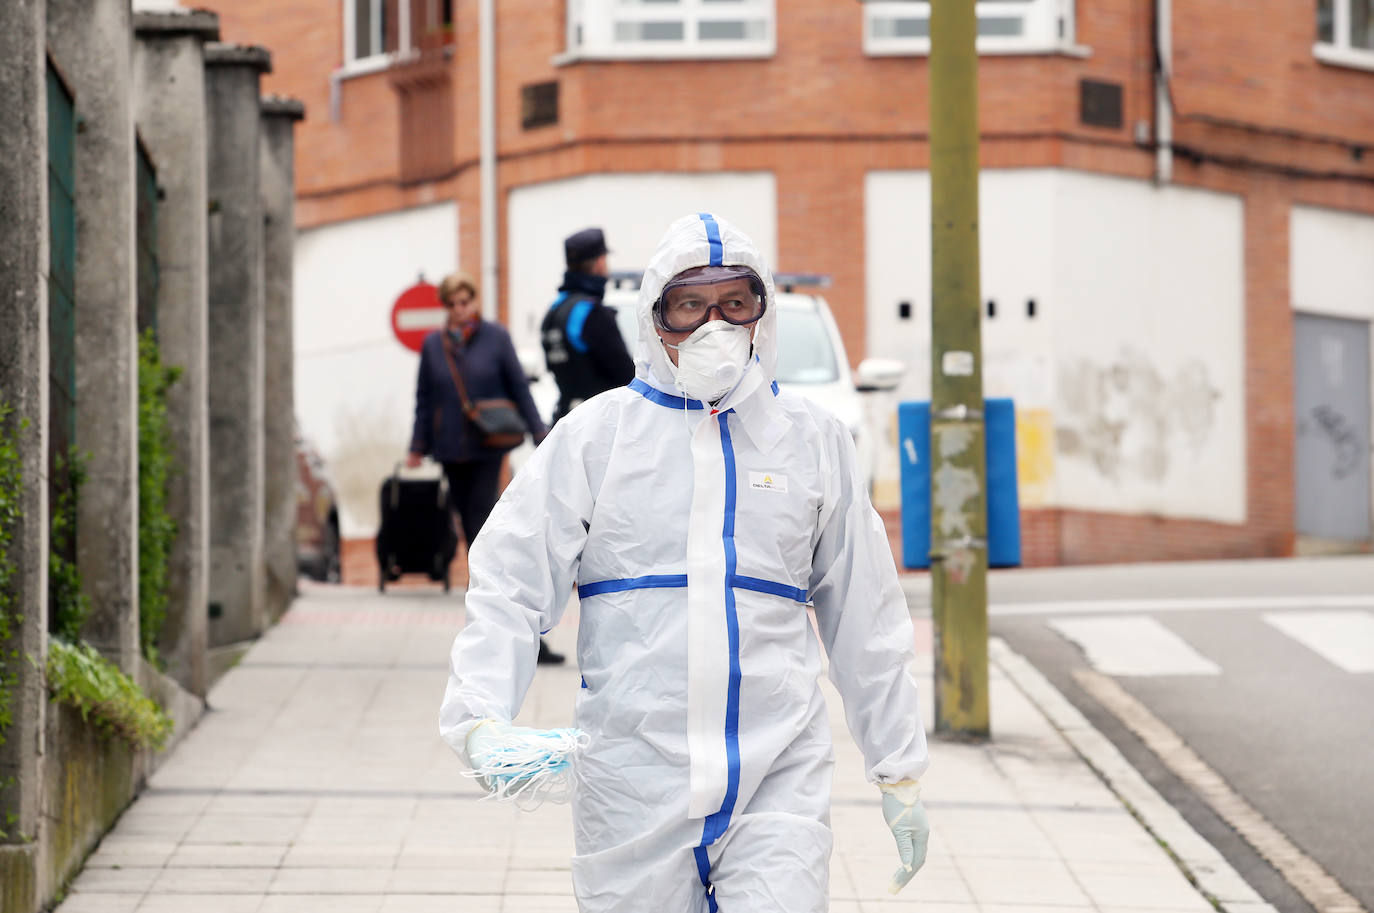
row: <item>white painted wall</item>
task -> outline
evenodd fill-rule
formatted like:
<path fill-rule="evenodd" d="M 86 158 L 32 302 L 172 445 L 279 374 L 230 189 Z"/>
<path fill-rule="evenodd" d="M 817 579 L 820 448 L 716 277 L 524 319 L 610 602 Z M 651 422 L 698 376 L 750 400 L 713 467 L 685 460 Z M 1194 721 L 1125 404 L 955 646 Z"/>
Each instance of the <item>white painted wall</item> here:
<path fill-rule="evenodd" d="M 450 202 L 333 224 L 300 232 L 296 240 L 294 288 L 296 407 L 301 430 L 315 444 L 328 465 L 339 495 L 341 533 L 344 537 L 373 536 L 378 523 L 377 492 L 382 480 L 403 456 L 410 439 L 418 356 L 400 345 L 391 331 L 390 314 L 395 298 L 421 275 L 434 284 L 457 267 L 458 209 Z"/>
<path fill-rule="evenodd" d="M 556 294 L 564 272 L 563 238 L 588 226 L 602 226 L 611 252 L 608 259 L 611 270 L 640 270 L 645 266 L 670 222 L 687 213 L 708 211 L 729 220 L 750 236 L 771 264 L 777 264 L 776 192 L 774 176 L 768 172 L 691 174 L 669 173 L 590 175 L 515 188 L 509 195 L 507 214 L 510 311 L 509 325 L 516 346 L 541 353 L 537 330 Z"/>
<path fill-rule="evenodd" d="M 1374 217 L 1328 209 L 1301 206 L 1292 208 L 1290 218 L 1290 279 L 1293 310 L 1302 312 L 1374 322 Z M 1371 332 L 1370 366 L 1374 366 L 1374 332 Z M 1370 398 L 1374 409 L 1374 396 Z"/>
<path fill-rule="evenodd" d="M 1374 321 L 1374 217 L 1314 207 L 1294 207 L 1291 212 L 1290 231 L 1290 254 L 1292 302 L 1294 310 L 1330 316 Z"/>
<path fill-rule="evenodd" d="M 985 395 L 1016 399 L 1022 504 L 1243 522 L 1245 502 L 1242 209 L 1235 197 L 1054 169 L 984 170 L 980 185 L 982 300 L 997 302 L 997 317 L 983 319 Z M 866 185 L 868 355 L 900 357 L 912 365 L 902 388 L 906 398 L 929 398 L 930 287 L 929 174 L 922 172 L 870 172 Z M 899 321 L 897 303 L 912 301 L 913 317 Z M 1027 316 L 1027 300 L 1036 301 L 1036 317 Z"/>
<path fill-rule="evenodd" d="M 1063 507 L 1198 518 L 1234 523 L 1245 521 L 1246 463 L 1244 380 L 1244 300 L 1243 203 L 1238 197 L 1173 186 L 1158 188 L 1141 181 L 1057 172 L 1053 232 L 1055 239 L 1055 292 L 1046 305 L 1055 331 L 1055 387 L 1056 483 L 1059 502 Z"/>

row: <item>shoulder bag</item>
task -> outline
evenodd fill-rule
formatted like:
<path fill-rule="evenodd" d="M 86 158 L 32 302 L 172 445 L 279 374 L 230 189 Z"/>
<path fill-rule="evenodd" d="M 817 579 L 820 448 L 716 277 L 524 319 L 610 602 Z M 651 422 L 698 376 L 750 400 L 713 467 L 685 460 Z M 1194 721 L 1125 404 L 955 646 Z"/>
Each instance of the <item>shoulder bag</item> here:
<path fill-rule="evenodd" d="M 472 401 L 469 397 L 455 358 L 457 353 L 450 339 L 445 335 L 442 342 L 446 362 L 458 392 L 463 413 L 477 431 L 480 445 L 485 449 L 496 452 L 508 451 L 520 445 L 525 439 L 528 429 L 514 402 L 508 399 L 488 399 Z"/>

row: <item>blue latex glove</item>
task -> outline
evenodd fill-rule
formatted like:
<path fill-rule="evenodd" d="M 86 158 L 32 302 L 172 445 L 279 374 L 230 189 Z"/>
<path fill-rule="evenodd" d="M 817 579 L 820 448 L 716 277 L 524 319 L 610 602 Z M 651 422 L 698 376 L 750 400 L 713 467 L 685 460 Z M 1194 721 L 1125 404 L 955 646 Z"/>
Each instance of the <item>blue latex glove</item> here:
<path fill-rule="evenodd" d="M 882 807 L 884 818 L 894 836 L 902 866 L 894 874 L 889 886 L 889 893 L 898 894 L 924 864 L 927 856 L 930 828 L 926 812 L 920 800 L 919 784 L 915 779 L 893 783 L 878 783 L 882 795 Z"/>

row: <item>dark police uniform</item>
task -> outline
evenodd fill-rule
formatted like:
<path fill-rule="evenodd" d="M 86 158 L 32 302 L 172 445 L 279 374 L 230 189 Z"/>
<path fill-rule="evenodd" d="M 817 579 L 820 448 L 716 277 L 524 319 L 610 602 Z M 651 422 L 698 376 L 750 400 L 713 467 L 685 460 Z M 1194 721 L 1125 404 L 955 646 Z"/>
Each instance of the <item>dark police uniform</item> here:
<path fill-rule="evenodd" d="M 569 267 L 558 297 L 552 304 L 541 326 L 541 339 L 547 364 L 559 387 L 559 399 L 554 418 L 555 423 L 581 402 L 606 390 L 628 384 L 634 378 L 634 365 L 618 327 L 614 312 L 601 303 L 606 278 L 575 271 L 573 267 L 607 252 L 600 229 L 586 229 L 565 239 L 565 253 Z"/>

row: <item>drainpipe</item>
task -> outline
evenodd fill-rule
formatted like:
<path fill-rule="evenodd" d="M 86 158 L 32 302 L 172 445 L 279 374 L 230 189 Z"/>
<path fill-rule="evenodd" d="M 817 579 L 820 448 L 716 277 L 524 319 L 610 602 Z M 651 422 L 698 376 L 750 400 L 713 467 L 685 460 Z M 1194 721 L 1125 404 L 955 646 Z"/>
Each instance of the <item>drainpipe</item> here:
<path fill-rule="evenodd" d="M 479 138 L 481 282 L 483 291 L 481 297 L 483 319 L 497 320 L 498 291 L 497 278 L 497 253 L 495 97 L 495 21 L 494 0 L 479 0 Z"/>
<path fill-rule="evenodd" d="M 1171 183 L 1173 168 L 1173 114 L 1171 102 L 1170 83 L 1172 68 L 1172 0 L 1154 0 L 1155 48 L 1155 126 L 1156 160 L 1155 179 L 1158 184 Z"/>

